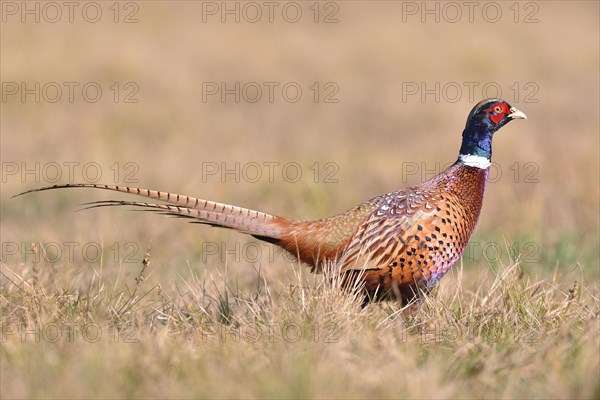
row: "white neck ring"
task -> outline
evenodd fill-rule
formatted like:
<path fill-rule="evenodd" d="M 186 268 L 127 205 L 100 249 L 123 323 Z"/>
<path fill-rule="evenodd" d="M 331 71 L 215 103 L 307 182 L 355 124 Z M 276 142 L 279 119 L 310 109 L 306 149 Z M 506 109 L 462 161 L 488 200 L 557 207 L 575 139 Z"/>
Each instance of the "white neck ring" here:
<path fill-rule="evenodd" d="M 486 157 L 469 154 L 459 154 L 459 160 L 465 165 L 482 169 L 486 169 L 490 167 L 492 161 Z"/>

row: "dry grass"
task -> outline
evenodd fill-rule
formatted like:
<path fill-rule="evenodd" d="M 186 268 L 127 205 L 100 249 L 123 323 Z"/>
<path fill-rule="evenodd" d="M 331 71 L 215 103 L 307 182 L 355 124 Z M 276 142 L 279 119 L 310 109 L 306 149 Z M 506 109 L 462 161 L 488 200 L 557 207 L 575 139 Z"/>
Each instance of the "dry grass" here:
<path fill-rule="evenodd" d="M 474 284 L 455 275 L 420 306 L 402 310 L 389 302 L 360 309 L 360 298 L 339 290 L 337 279 L 306 279 L 298 273 L 296 284 L 288 288 L 268 282 L 257 270 L 255 287 L 240 288 L 230 276 L 201 279 L 191 271 L 174 283 L 144 279 L 154 270 L 147 256 L 136 278 L 110 280 L 95 272 L 86 283 L 80 275 L 69 280 L 52 275 L 49 268 L 26 269 L 20 274 L 3 266 L 2 313 L 2 388 L 4 397 L 110 398 L 114 397 L 195 398 L 316 397 L 353 398 L 375 397 L 436 398 L 474 397 L 479 398 L 597 398 L 600 393 L 597 377 L 598 363 L 600 297 L 598 288 L 575 285 L 570 288 L 560 284 L 560 275 L 549 281 L 529 279 L 516 263 L 503 268 Z"/>
<path fill-rule="evenodd" d="M 290 23 L 201 23 L 201 2 L 140 2 L 136 24 L 113 23 L 108 1 L 101 22 L 20 23 L 11 17 L 0 25 L 1 82 L 97 82 L 104 90 L 102 101 L 21 101 L 18 95 L 1 102 L 1 303 L 0 398 L 50 397 L 232 397 L 599 398 L 600 196 L 600 149 L 599 4 L 595 2 L 538 2 L 537 24 L 513 23 L 512 2 L 500 2 L 504 13 L 501 22 L 421 23 L 419 15 L 402 23 L 402 2 L 339 2 L 338 24 Z M 421 308 L 400 311 L 392 302 L 360 308 L 355 299 L 267 246 L 227 231 L 194 226 L 148 214 L 111 209 L 72 213 L 81 202 L 110 198 L 107 193 L 71 190 L 10 198 L 23 190 L 54 183 L 47 176 L 21 175 L 22 169 L 63 165 L 61 183 L 85 180 L 79 166 L 70 180 L 65 162 L 98 163 L 104 183 L 125 184 L 126 163 L 134 163 L 138 185 L 221 201 L 299 219 L 313 219 L 341 212 L 371 197 L 419 182 L 439 166 L 455 159 L 466 114 L 483 93 L 470 100 L 466 93 L 455 102 L 413 96 L 404 101 L 402 89 L 408 83 L 497 83 L 510 103 L 527 113 L 529 120 L 510 123 L 494 138 L 494 159 L 503 174 L 488 185 L 483 210 L 470 250 Z M 203 82 L 298 82 L 306 94 L 300 102 L 202 102 Z M 299 182 L 289 182 L 279 174 L 253 182 L 211 176 L 203 180 L 203 165 L 298 162 L 304 172 Z M 309 87 L 313 82 L 338 84 L 338 103 L 313 102 Z M 136 83 L 138 103 L 113 102 L 111 84 Z M 336 165 L 335 184 L 324 180 L 328 161 Z M 539 89 L 532 102 L 525 100 L 529 81 Z M 317 180 L 310 166 L 321 165 Z M 150 265 L 142 264 L 149 247 Z M 64 334 L 53 343 L 56 328 Z M 294 328 L 303 334 L 295 343 Z"/>

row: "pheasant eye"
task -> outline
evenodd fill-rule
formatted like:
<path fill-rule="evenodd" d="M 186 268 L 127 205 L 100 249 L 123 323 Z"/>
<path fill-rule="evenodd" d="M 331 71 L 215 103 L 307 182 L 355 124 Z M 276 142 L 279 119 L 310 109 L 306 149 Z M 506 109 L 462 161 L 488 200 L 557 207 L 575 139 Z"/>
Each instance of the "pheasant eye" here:
<path fill-rule="evenodd" d="M 503 112 L 503 108 L 500 106 L 498 105 L 494 107 L 493 111 L 496 113 L 501 113 Z"/>

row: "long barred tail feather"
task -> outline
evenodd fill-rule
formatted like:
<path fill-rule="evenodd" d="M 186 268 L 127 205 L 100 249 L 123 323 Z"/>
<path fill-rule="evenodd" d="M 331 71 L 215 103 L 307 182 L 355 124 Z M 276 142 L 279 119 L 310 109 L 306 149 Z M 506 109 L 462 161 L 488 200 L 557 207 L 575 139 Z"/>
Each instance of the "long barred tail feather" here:
<path fill-rule="evenodd" d="M 168 203 L 169 204 L 159 204 L 142 202 L 110 200 L 86 203 L 82 210 L 94 208 L 116 206 L 131 206 L 159 212 L 168 215 L 192 219 L 196 222 L 213 226 L 228 228 L 252 235 L 260 239 L 275 243 L 283 237 L 285 227 L 290 221 L 284 218 L 240 207 L 210 201 L 193 197 L 158 191 L 125 186 L 90 184 L 66 184 L 46 187 L 31 190 L 12 196 L 17 197 L 29 193 L 56 189 L 73 188 L 87 188 L 100 189 L 136 195 Z"/>

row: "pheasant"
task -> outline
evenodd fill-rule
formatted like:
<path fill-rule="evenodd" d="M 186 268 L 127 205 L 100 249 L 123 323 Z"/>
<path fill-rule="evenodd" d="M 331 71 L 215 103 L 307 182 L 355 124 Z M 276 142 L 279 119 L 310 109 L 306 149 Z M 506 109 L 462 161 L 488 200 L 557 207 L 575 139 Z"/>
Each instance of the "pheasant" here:
<path fill-rule="evenodd" d="M 526 119 L 526 115 L 501 99 L 486 99 L 477 104 L 468 116 L 457 161 L 438 175 L 420 184 L 376 197 L 338 215 L 314 221 L 298 221 L 239 207 L 172 193 L 131 187 L 95 184 L 73 184 L 57 185 L 30 190 L 15 196 L 38 191 L 67 188 L 93 188 L 133 194 L 167 203 L 162 204 L 133 201 L 98 201 L 90 203 L 90 207 L 119 206 L 132 206 L 156 210 L 163 213 L 192 219 L 208 225 L 234 229 L 281 247 L 318 272 L 333 265 L 342 276 L 342 281 L 353 285 L 359 282 L 364 291 L 366 302 L 393 298 L 397 298 L 405 305 L 431 291 L 463 253 L 479 218 L 492 155 L 492 138 L 495 132 L 513 119 Z"/>

